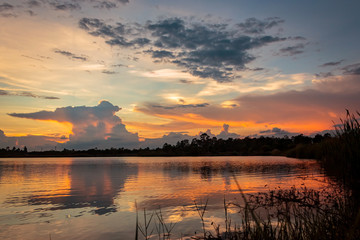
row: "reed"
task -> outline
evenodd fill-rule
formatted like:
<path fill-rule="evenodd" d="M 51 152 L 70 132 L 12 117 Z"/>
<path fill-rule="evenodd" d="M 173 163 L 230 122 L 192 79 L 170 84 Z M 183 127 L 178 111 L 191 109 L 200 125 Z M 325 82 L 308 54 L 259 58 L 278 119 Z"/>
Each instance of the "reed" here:
<path fill-rule="evenodd" d="M 166 222 L 164 217 L 163 216 L 161 209 L 158 210 L 151 213 L 147 213 L 145 208 L 144 210 L 143 208 L 143 219 L 142 224 L 140 220 L 139 221 L 137 204 L 135 201 L 136 211 L 136 221 L 135 240 L 143 239 L 148 240 L 152 239 L 165 240 L 170 240 L 172 236 L 172 232 L 177 223 L 170 222 L 168 223 Z M 139 232 L 140 232 L 143 238 L 139 238 Z M 154 234 L 155 229 L 157 234 Z M 156 218 L 153 217 L 156 216 Z"/>
<path fill-rule="evenodd" d="M 211 222 L 211 226 L 206 226 L 205 216 L 208 211 L 208 200 L 203 204 L 195 202 L 195 210 L 199 215 L 202 226 L 202 233 L 191 237 L 192 239 L 203 240 L 247 240 L 254 239 L 285 240 L 336 239 L 345 239 L 349 240 L 360 239 L 360 215 L 358 211 L 358 206 L 353 204 L 348 195 L 351 192 L 343 192 L 342 188 L 333 188 L 320 191 L 309 189 L 305 187 L 299 188 L 293 187 L 287 190 L 279 189 L 257 194 L 249 195 L 244 194 L 241 189 L 240 183 L 234 178 L 235 182 L 238 186 L 239 193 L 242 198 L 242 203 L 232 202 L 227 202 L 224 197 L 224 223 L 218 224 Z M 146 236 L 143 234 L 144 239 L 174 239 L 171 234 L 176 224 L 166 224 L 162 215 L 161 209 L 154 214 L 158 216 L 157 221 L 159 227 L 155 230 L 158 232 L 158 237 L 151 235 Z M 228 212 L 228 207 L 236 208 L 241 219 L 239 224 L 231 220 L 231 216 Z M 144 224 L 141 232 L 146 234 L 145 228 L 149 222 L 149 219 L 155 219 L 144 216 Z M 209 230 L 212 226 L 213 231 Z M 223 227 L 224 231 L 220 231 Z"/>
<path fill-rule="evenodd" d="M 278 239 L 297 239 L 301 240 L 316 239 L 360 239 L 359 216 L 351 204 L 340 190 L 332 192 L 310 190 L 305 188 L 299 189 L 293 187 L 289 190 L 277 190 L 251 195 L 244 204 L 232 203 L 234 206 L 238 207 L 241 218 L 241 224 L 232 226 L 226 223 L 230 218 L 225 216 L 225 226 L 226 231 L 222 233 L 215 232 L 214 234 L 209 233 L 206 237 L 202 238 L 197 237 L 196 239 L 204 239 L 233 240 L 242 239 L 246 240 L 251 239 L 269 239 L 273 240 Z"/>

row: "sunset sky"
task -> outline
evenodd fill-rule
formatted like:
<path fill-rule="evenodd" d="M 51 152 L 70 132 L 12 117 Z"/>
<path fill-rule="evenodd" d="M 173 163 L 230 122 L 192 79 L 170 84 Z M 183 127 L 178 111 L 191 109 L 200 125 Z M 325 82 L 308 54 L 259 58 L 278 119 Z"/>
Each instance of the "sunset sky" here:
<path fill-rule="evenodd" d="M 194 1 L 146 0 L 0 0 L 0 147 L 27 146 L 31 149 L 45 149 L 54 147 L 83 149 L 92 148 L 161 146 L 164 142 L 175 143 L 179 140 L 196 136 L 202 131 L 219 138 L 254 136 L 282 136 L 303 133 L 308 135 L 330 129 L 345 113 L 345 109 L 352 111 L 360 110 L 360 65 L 359 44 L 360 2 L 356 0 L 321 0 L 317 1 L 255 0 L 198 0 Z"/>

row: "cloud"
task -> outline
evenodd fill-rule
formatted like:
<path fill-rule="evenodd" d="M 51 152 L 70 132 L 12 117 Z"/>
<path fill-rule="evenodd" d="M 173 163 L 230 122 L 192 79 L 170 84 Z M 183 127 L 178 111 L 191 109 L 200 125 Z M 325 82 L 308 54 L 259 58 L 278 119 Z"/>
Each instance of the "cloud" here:
<path fill-rule="evenodd" d="M 178 121 L 182 121 L 199 124 L 200 126 L 213 126 L 225 121 L 232 126 L 239 127 L 247 127 L 242 130 L 251 129 L 261 129 L 266 125 L 270 127 L 275 127 L 288 130 L 286 131 L 309 133 L 331 128 L 332 121 L 338 121 L 346 109 L 354 112 L 359 109 L 358 103 L 360 102 L 360 79 L 358 75 L 350 75 L 348 76 L 339 76 L 314 82 L 312 87 L 304 90 L 292 90 L 268 94 L 244 94 L 231 100 L 231 107 L 220 105 L 213 103 L 206 107 L 200 108 L 184 108 L 180 109 L 166 108 L 159 108 L 147 103 L 137 106 L 136 111 L 169 120 Z"/>
<path fill-rule="evenodd" d="M 14 6 L 8 3 L 2 3 L 4 4 L 0 4 L 0 15 L 3 17 L 16 17 L 17 15 L 11 12 L 16 8 Z"/>
<path fill-rule="evenodd" d="M 272 28 L 284 22 L 285 21 L 281 19 L 276 17 L 272 17 L 274 18 L 267 18 L 263 20 L 261 20 L 254 18 L 250 18 L 246 19 L 244 23 L 242 23 L 238 24 L 238 27 L 244 32 L 250 34 L 262 34 L 267 30 Z"/>
<path fill-rule="evenodd" d="M 180 79 L 179 82 L 186 84 L 192 84 L 193 82 L 189 80 L 184 79 Z"/>
<path fill-rule="evenodd" d="M 95 7 L 93 8 L 108 9 L 108 10 L 111 9 L 116 8 L 118 7 L 117 3 L 124 4 L 130 3 L 129 2 L 129 0 L 116 0 L 110 1 L 112 0 L 107 0 L 105 1 L 97 1 L 97 4 L 93 6 Z"/>
<path fill-rule="evenodd" d="M 61 11 L 74 11 L 81 10 L 83 5 L 88 4 L 92 4 L 93 8 L 104 9 L 111 9 L 116 8 L 119 6 L 116 4 L 121 4 L 123 5 L 129 3 L 129 0 L 74 0 L 70 1 L 56 0 L 30 0 L 26 2 L 26 5 L 31 8 L 34 7 L 40 7 L 42 4 L 46 4 L 51 6 L 54 10 Z"/>
<path fill-rule="evenodd" d="M 351 75 L 360 75 L 360 63 L 356 63 L 356 64 L 349 65 L 342 68 L 344 74 Z"/>
<path fill-rule="evenodd" d="M 0 96 L 10 96 L 15 95 L 5 90 L 0 89 Z"/>
<path fill-rule="evenodd" d="M 141 47 L 150 43 L 150 40 L 146 38 L 134 38 L 130 39 L 126 38 L 126 35 L 133 34 L 132 30 L 121 23 L 117 23 L 113 26 L 107 24 L 101 20 L 96 18 L 82 18 L 79 22 L 79 27 L 87 31 L 90 35 L 106 38 L 106 43 L 112 46 L 129 47 L 134 47 L 136 46 Z"/>
<path fill-rule="evenodd" d="M 37 136 L 31 135 L 16 137 L 9 137 L 5 135 L 4 131 L 0 130 L 0 148 L 4 148 L 8 147 L 11 149 L 14 147 L 22 149 L 26 146 L 28 150 L 49 150 L 54 149 L 60 139 L 56 137 L 42 136 Z"/>
<path fill-rule="evenodd" d="M 102 73 L 112 75 L 117 73 L 118 72 L 107 70 L 103 70 Z"/>
<path fill-rule="evenodd" d="M 173 145 L 183 140 L 189 140 L 191 143 L 191 140 L 195 138 L 199 139 L 201 135 L 205 133 L 206 134 L 211 138 L 215 137 L 219 139 L 223 139 L 225 140 L 229 138 L 238 138 L 241 136 L 235 133 L 231 133 L 228 131 L 230 126 L 227 124 L 223 124 L 223 128 L 219 134 L 217 135 L 213 134 L 210 129 L 208 129 L 204 132 L 200 131 L 197 135 L 192 136 L 192 135 L 187 134 L 187 132 L 171 132 L 162 136 L 161 138 L 146 139 L 141 143 L 141 147 L 147 147 L 154 148 L 161 147 L 166 143 Z"/>
<path fill-rule="evenodd" d="M 36 14 L 31 10 L 26 10 L 25 12 L 29 14 L 31 16 L 36 16 Z"/>
<path fill-rule="evenodd" d="M 281 137 L 288 136 L 294 136 L 300 134 L 298 133 L 292 133 L 290 132 L 277 127 L 275 127 L 273 128 L 268 130 L 260 131 L 260 135 L 267 136 Z"/>
<path fill-rule="evenodd" d="M 44 142 L 52 147 L 57 146 L 59 150 L 60 148 L 77 149 L 84 149 L 97 148 L 101 149 L 112 148 L 119 148 L 123 147 L 128 148 L 151 147 L 161 147 L 164 143 L 175 144 L 179 141 L 187 139 L 199 138 L 202 132 L 194 136 L 189 135 L 184 132 L 171 132 L 159 138 L 148 138 L 141 142 L 139 140 L 138 134 L 128 132 L 125 125 L 120 118 L 116 116 L 116 112 L 121 111 L 119 107 L 114 105 L 107 101 L 102 101 L 96 106 L 91 107 L 87 106 L 66 107 L 58 108 L 53 111 L 42 111 L 30 113 L 13 113 L 7 114 L 13 117 L 47 121 L 48 120 L 56 121 L 62 123 L 70 123 L 72 126 L 72 132 L 69 137 L 61 136 L 54 138 L 43 136 L 40 139 L 48 140 L 52 142 Z M 226 139 L 230 137 L 235 138 L 239 136 L 238 134 L 230 133 L 228 124 L 224 124 L 221 133 L 215 137 Z M 1 140 L 5 135 L 0 133 L 0 140 L 4 143 L 1 145 L 13 143 L 14 141 Z M 209 129 L 205 133 L 212 137 L 215 136 Z M 68 139 L 68 142 L 58 144 L 54 141 L 63 142 Z M 28 141 L 24 143 L 30 146 Z M 23 136 L 18 139 L 24 139 Z"/>
<path fill-rule="evenodd" d="M 283 21 L 275 17 L 263 20 L 253 19 L 237 27 L 226 24 L 206 24 L 199 22 L 189 22 L 179 18 L 167 18 L 156 21 L 149 21 L 144 24 L 130 24 L 119 22 L 112 24 L 107 24 L 102 20 L 95 18 L 82 18 L 79 22 L 79 27 L 94 36 L 100 37 L 104 38 L 107 44 L 124 48 L 143 48 L 143 52 L 148 54 L 157 62 L 166 61 L 184 69 L 189 73 L 194 76 L 202 78 L 210 78 L 220 82 L 228 82 L 238 77 L 236 73 L 238 71 L 247 70 L 246 65 L 257 58 L 250 53 L 250 51 L 264 46 L 268 44 L 293 39 L 263 34 L 267 30 L 279 24 Z M 250 28 L 255 29 L 261 34 L 254 36 L 246 35 Z"/>
<path fill-rule="evenodd" d="M 60 2 L 51 2 L 50 4 L 55 10 L 68 11 L 80 10 L 81 8 L 81 6 L 77 3 L 76 2 L 70 3 L 63 2 L 59 1 Z"/>
<path fill-rule="evenodd" d="M 44 60 L 51 59 L 50 57 L 49 57 L 38 55 L 34 57 L 35 56 L 28 56 L 23 54 L 20 56 L 34 60 L 40 61 L 43 62 Z"/>
<path fill-rule="evenodd" d="M 180 141 L 185 140 L 190 140 L 195 137 L 189 135 L 185 133 L 179 132 L 171 132 L 169 133 L 164 135 L 160 138 L 149 139 L 145 139 L 145 141 L 141 143 L 140 147 L 145 147 L 154 148 L 161 147 L 166 143 L 173 145 Z"/>
<path fill-rule="evenodd" d="M 169 51 L 163 50 L 148 50 L 143 52 L 148 53 L 150 53 L 152 56 L 152 58 L 173 58 L 175 57 L 173 53 Z"/>
<path fill-rule="evenodd" d="M 93 6 L 96 8 L 105 9 L 109 9 L 116 8 L 117 6 L 114 2 L 108 1 L 103 1 L 99 2 L 97 5 Z"/>
<path fill-rule="evenodd" d="M 68 51 L 61 50 L 57 49 L 55 49 L 54 52 L 60 54 L 69 58 L 70 59 L 78 60 L 83 61 L 87 61 L 88 59 L 88 57 L 84 55 L 82 55 L 80 56 L 75 54 Z"/>
<path fill-rule="evenodd" d="M 309 90 L 297 91 L 290 91 L 267 95 L 251 95 L 240 97 L 237 100 L 240 106 L 239 110 L 242 114 L 242 119 L 266 123 L 267 122 L 280 123 L 284 124 L 289 123 L 300 126 L 305 123 L 312 123 L 314 124 L 324 122 L 330 123 L 332 118 L 334 119 L 331 113 L 336 113 L 335 115 L 341 116 L 341 114 L 346 107 L 354 110 L 358 107 L 356 103 L 360 101 L 360 92 L 348 93 L 350 92 L 326 92 L 316 89 L 307 89 Z"/>
<path fill-rule="evenodd" d="M 128 68 L 129 66 L 122 64 L 114 64 L 110 66 L 115 67 L 124 67 Z"/>
<path fill-rule="evenodd" d="M 27 0 L 27 4 L 30 8 L 34 7 L 38 7 L 41 6 L 41 2 L 36 0 L 29 0 L 28 2 Z"/>
<path fill-rule="evenodd" d="M 49 96 L 37 95 L 33 93 L 29 92 L 13 92 L 15 91 L 10 92 L 5 90 L 0 89 L 0 96 L 20 96 L 27 97 L 38 98 L 47 99 L 49 100 L 60 99 L 60 98 L 52 96 Z"/>
<path fill-rule="evenodd" d="M 168 106 L 156 105 L 155 104 L 151 106 L 154 108 L 171 109 L 188 108 L 201 108 L 209 106 L 209 104 L 207 103 L 202 103 L 198 104 L 180 104 Z"/>
<path fill-rule="evenodd" d="M 348 75 L 342 76 L 330 75 L 329 77 L 314 81 L 314 89 L 318 91 L 331 93 L 338 93 L 347 94 L 347 93 L 351 94 L 355 93 L 360 92 L 360 77 L 357 75 Z"/>
<path fill-rule="evenodd" d="M 154 38 L 154 46 L 161 49 L 172 49 L 176 59 L 171 62 L 177 65 L 186 68 L 188 72 L 195 76 L 203 78 L 211 78 L 219 82 L 224 82 L 231 81 L 234 77 L 233 70 L 244 70 L 246 64 L 254 60 L 256 58 L 248 53 L 249 50 L 263 46 L 269 43 L 281 41 L 285 39 L 268 35 L 256 37 L 252 37 L 240 34 L 234 33 L 230 30 L 225 29 L 212 25 L 207 26 L 198 23 L 190 24 L 185 23 L 184 20 L 177 18 L 168 18 L 170 19 L 161 20 L 157 22 L 148 22 L 146 27 Z"/>
<path fill-rule="evenodd" d="M 258 71 L 262 71 L 266 69 L 264 68 L 256 67 L 258 68 L 248 69 L 249 70 L 254 71 L 254 72 Z"/>
<path fill-rule="evenodd" d="M 72 126 L 72 133 L 69 137 L 69 141 L 61 146 L 66 148 L 87 149 L 91 148 L 132 147 L 136 147 L 138 143 L 138 135 L 128 132 L 119 117 L 114 114 L 120 110 L 120 107 L 112 105 L 109 101 L 102 101 L 96 106 L 92 107 L 82 106 L 57 108 L 55 111 L 42 111 L 31 113 L 10 113 L 9 116 L 38 120 L 51 120 L 63 123 L 70 123 Z"/>
<path fill-rule="evenodd" d="M 8 3 L 2 3 L 4 4 L 0 4 L 0 12 L 4 12 L 6 11 L 13 10 L 14 8 L 14 6 Z"/>
<path fill-rule="evenodd" d="M 303 48 L 304 50 L 305 45 L 301 43 L 296 45 L 283 48 L 280 49 L 280 54 L 284 55 L 285 56 L 292 56 L 303 53 L 304 52 Z"/>
<path fill-rule="evenodd" d="M 335 75 L 331 72 L 321 72 L 314 75 L 318 78 L 328 78 L 333 76 Z"/>
<path fill-rule="evenodd" d="M 327 62 L 319 66 L 319 67 L 323 67 L 336 66 L 340 65 L 344 60 L 339 60 L 341 61 L 331 62 Z"/>
<path fill-rule="evenodd" d="M 223 140 L 230 138 L 234 138 L 232 139 L 238 138 L 241 136 L 235 133 L 230 133 L 229 131 L 229 127 L 231 127 L 227 124 L 223 124 L 223 127 L 221 131 L 216 137 L 219 139 L 225 139 Z"/>
<path fill-rule="evenodd" d="M 298 36 L 294 37 L 289 37 L 289 39 L 295 40 L 302 41 L 306 40 L 306 38 L 301 36 Z"/>

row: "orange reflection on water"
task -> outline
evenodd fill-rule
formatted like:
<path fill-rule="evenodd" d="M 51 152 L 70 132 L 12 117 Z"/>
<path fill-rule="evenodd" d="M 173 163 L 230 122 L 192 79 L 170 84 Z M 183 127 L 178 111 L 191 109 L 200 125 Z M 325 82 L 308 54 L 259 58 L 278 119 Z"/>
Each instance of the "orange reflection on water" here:
<path fill-rule="evenodd" d="M 300 160 L 281 157 L 197 157 L 149 158 L 126 157 L 122 158 L 77 158 L 19 159 L 0 160 L 0 203 L 4 206 L 0 210 L 0 224 L 6 224 L 12 228 L 0 233 L 0 237 L 5 239 L 16 234 L 19 239 L 26 237 L 31 232 L 32 239 L 38 239 L 42 236 L 37 230 L 36 226 L 44 227 L 56 235 L 56 239 L 82 238 L 91 239 L 99 239 L 102 233 L 115 233 L 117 238 L 127 239 L 133 235 L 136 213 L 135 201 L 139 211 L 145 209 L 150 214 L 161 209 L 165 220 L 169 222 L 181 222 L 185 229 L 193 229 L 199 217 L 195 207 L 195 202 L 200 205 L 208 201 L 208 212 L 204 221 L 219 221 L 224 214 L 223 203 L 225 198 L 227 202 L 243 203 L 233 177 L 234 174 L 243 191 L 247 194 L 272 190 L 279 186 L 283 189 L 288 189 L 295 185 L 298 189 L 303 186 L 314 189 L 320 189 L 325 186 L 324 176 L 319 170 L 319 166 L 313 161 Z M 229 209 L 235 216 L 238 209 Z"/>
<path fill-rule="evenodd" d="M 160 206 L 167 207 L 175 207 L 181 205 L 191 205 L 196 201 L 207 198 L 221 202 L 224 196 L 229 199 L 239 198 L 239 190 L 234 181 L 235 176 L 245 194 L 250 194 L 272 190 L 278 187 L 285 189 L 290 189 L 293 185 L 298 188 L 305 187 L 315 189 L 320 189 L 326 185 L 323 176 L 311 168 L 314 167 L 314 162 L 308 163 L 305 161 L 296 163 L 298 167 L 294 169 L 290 166 L 286 165 L 286 158 L 283 163 L 278 164 L 258 165 L 261 161 L 256 163 L 256 159 L 253 158 L 243 159 L 240 165 L 232 166 L 231 169 L 234 170 L 234 176 L 229 170 L 223 167 L 224 163 L 219 163 L 203 162 L 192 164 L 180 163 L 180 166 L 163 163 L 159 163 L 155 166 L 151 166 L 144 164 L 139 164 L 139 170 L 136 178 L 126 182 L 124 186 L 124 191 L 128 194 L 132 194 L 137 201 L 140 208 L 155 209 Z M 129 211 L 135 211 L 134 204 L 127 203 L 130 207 Z"/>

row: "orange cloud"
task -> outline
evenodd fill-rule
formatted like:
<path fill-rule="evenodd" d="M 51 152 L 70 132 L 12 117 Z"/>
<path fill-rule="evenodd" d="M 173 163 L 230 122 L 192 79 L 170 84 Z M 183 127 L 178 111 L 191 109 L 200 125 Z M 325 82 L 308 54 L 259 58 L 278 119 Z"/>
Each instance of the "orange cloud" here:
<path fill-rule="evenodd" d="M 359 109 L 360 95 L 360 76 L 345 76 L 314 82 L 313 87 L 299 91 L 287 91 L 270 94 L 251 94 L 243 95 L 225 102 L 227 104 L 221 104 L 211 103 L 195 105 L 162 105 L 150 103 L 145 103 L 141 106 L 136 107 L 136 111 L 141 112 L 148 115 L 160 117 L 175 122 L 185 122 L 194 124 L 198 128 L 213 128 L 226 123 L 235 128 L 242 131 L 236 133 L 243 134 L 254 134 L 265 128 L 271 128 L 276 127 L 292 132 L 308 134 L 325 130 L 332 129 L 333 122 L 338 122 L 340 116 L 342 116 L 347 108 L 353 112 Z M 195 129 L 190 127 L 187 131 L 192 131 Z"/>

